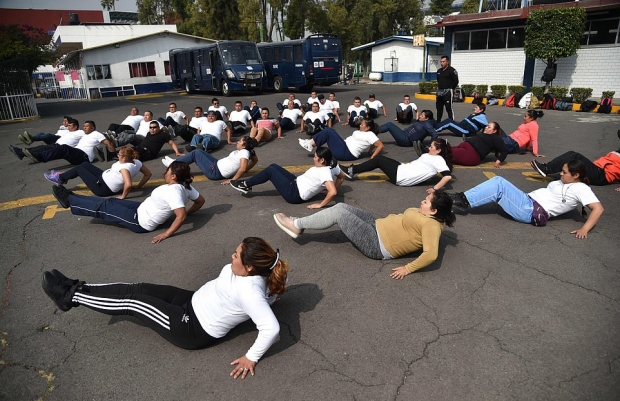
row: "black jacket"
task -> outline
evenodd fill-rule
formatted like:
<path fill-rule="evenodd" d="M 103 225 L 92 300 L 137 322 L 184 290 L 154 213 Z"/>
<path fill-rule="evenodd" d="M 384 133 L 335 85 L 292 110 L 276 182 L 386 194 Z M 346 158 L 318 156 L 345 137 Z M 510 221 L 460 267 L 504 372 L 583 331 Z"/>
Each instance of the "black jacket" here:
<path fill-rule="evenodd" d="M 441 68 L 437 71 L 437 75 L 438 89 L 454 89 L 458 86 L 459 80 L 457 71 L 453 67 L 449 66 L 445 69 Z"/>

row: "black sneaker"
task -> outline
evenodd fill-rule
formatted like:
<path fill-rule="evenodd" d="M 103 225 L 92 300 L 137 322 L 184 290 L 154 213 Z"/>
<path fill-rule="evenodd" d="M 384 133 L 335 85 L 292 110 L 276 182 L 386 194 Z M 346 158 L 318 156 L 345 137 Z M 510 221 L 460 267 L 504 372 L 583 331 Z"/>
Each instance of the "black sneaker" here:
<path fill-rule="evenodd" d="M 546 164 L 544 163 L 537 162 L 536 160 L 532 160 L 530 163 L 533 169 L 537 171 L 541 176 L 545 177 L 549 174 L 548 171 Z"/>
<path fill-rule="evenodd" d="M 447 193 L 449 197 L 450 197 L 452 201 L 454 206 L 461 209 L 466 210 L 470 208 L 470 206 L 469 202 L 467 198 L 464 194 L 463 192 L 458 192 L 454 193 Z"/>
<path fill-rule="evenodd" d="M 342 168 L 341 169 L 345 176 L 350 180 L 354 180 L 355 175 L 353 167 L 353 163 L 352 165 L 346 166 L 342 166 Z"/>
<path fill-rule="evenodd" d="M 194 149 L 195 151 L 195 147 L 194 147 L 190 145 L 186 145 L 185 149 L 188 153 L 193 151 Z"/>
<path fill-rule="evenodd" d="M 418 141 L 420 140 L 416 141 L 413 141 L 413 148 L 419 158 L 423 153 L 423 145 L 422 141 Z"/>
<path fill-rule="evenodd" d="M 22 149 L 19 148 L 12 145 L 8 145 L 9 150 L 20 160 L 22 160 L 25 156 L 22 150 Z"/>
<path fill-rule="evenodd" d="M 44 291 L 54 302 L 61 311 L 69 311 L 73 306 L 71 289 L 73 287 L 55 277 L 51 272 L 47 271 L 43 273 L 42 283 L 42 287 Z"/>
<path fill-rule="evenodd" d="M 60 186 L 56 185 L 52 187 L 52 191 L 54 196 L 63 208 L 70 208 L 69 197 L 69 195 L 72 193 L 63 186 Z"/>
<path fill-rule="evenodd" d="M 52 269 L 51 271 L 52 275 L 62 282 L 71 286 L 78 283 L 80 281 L 76 279 L 71 279 L 67 277 L 62 273 L 56 269 Z"/>
<path fill-rule="evenodd" d="M 244 194 L 246 194 L 251 191 L 251 188 L 246 185 L 245 181 L 237 180 L 231 180 L 230 182 L 230 186 L 236 190 L 243 193 Z"/>
<path fill-rule="evenodd" d="M 40 161 L 37 157 L 32 154 L 27 148 L 24 148 L 22 151 L 23 154 L 30 159 L 32 163 L 39 163 Z"/>

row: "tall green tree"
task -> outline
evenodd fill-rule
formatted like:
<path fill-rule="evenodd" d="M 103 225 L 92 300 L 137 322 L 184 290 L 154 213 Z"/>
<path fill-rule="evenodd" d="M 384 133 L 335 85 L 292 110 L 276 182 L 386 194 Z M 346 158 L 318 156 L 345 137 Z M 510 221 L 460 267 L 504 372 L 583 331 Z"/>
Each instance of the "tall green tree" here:
<path fill-rule="evenodd" d="M 538 59 L 546 63 L 549 68 L 561 58 L 569 57 L 575 54 L 580 47 L 580 40 L 584 32 L 586 24 L 586 13 L 583 7 L 568 7 L 566 8 L 558 8 L 533 10 L 526 21 L 524 51 L 527 57 Z M 548 90 L 549 84 L 548 82 L 545 89 Z"/>
<path fill-rule="evenodd" d="M 480 2 L 480 0 L 465 0 L 462 5 L 460 12 L 460 14 L 475 14 L 479 12 Z M 483 0 L 482 8 L 482 12 L 486 11 L 487 7 L 487 3 L 486 0 Z"/>
<path fill-rule="evenodd" d="M 38 66 L 52 63 L 54 59 L 54 50 L 51 45 L 51 37 L 42 29 L 24 25 L 0 25 L 0 52 L 0 62 L 13 60 L 10 64 L 17 69 L 26 70 L 31 74 Z"/>
<path fill-rule="evenodd" d="M 453 0 L 431 0 L 430 7 L 430 15 L 439 15 L 443 16 L 447 15 L 451 13 L 451 8 Z"/>

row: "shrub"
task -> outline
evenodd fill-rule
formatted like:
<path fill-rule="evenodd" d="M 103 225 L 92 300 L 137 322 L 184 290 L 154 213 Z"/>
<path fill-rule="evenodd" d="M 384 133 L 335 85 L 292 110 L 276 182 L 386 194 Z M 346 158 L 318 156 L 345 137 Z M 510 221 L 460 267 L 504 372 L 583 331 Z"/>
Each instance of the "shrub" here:
<path fill-rule="evenodd" d="M 544 95 L 544 87 L 538 87 L 532 86 L 531 88 L 531 92 L 540 100 L 542 100 Z"/>
<path fill-rule="evenodd" d="M 603 91 L 602 94 L 602 98 L 608 98 L 613 99 L 614 95 L 615 95 L 615 91 Z"/>
<path fill-rule="evenodd" d="M 463 95 L 466 97 L 470 97 L 472 96 L 476 86 L 472 84 L 465 84 L 461 86 L 463 91 Z"/>
<path fill-rule="evenodd" d="M 524 92 L 526 88 L 525 86 L 521 85 L 509 85 L 508 88 L 508 92 L 509 90 L 510 94 L 519 94 Z"/>
<path fill-rule="evenodd" d="M 486 84 L 479 84 L 481 85 L 476 85 L 475 90 L 476 92 L 480 93 L 483 97 L 486 96 L 486 95 L 488 91 L 488 85 Z"/>
<path fill-rule="evenodd" d="M 566 96 L 568 92 L 568 88 L 564 87 L 556 86 L 554 87 L 550 87 L 548 93 L 552 95 L 553 97 L 557 99 L 561 99 Z"/>
<path fill-rule="evenodd" d="M 427 82 L 420 82 L 419 85 L 419 89 L 421 94 L 435 94 L 438 86 L 437 81 L 431 81 Z"/>
<path fill-rule="evenodd" d="M 490 86 L 492 94 L 492 95 L 497 98 L 505 98 L 507 89 L 507 85 L 492 85 Z"/>
<path fill-rule="evenodd" d="M 570 94 L 573 99 L 575 103 L 581 103 L 588 99 L 592 94 L 593 89 L 591 88 L 573 88 L 570 90 Z"/>

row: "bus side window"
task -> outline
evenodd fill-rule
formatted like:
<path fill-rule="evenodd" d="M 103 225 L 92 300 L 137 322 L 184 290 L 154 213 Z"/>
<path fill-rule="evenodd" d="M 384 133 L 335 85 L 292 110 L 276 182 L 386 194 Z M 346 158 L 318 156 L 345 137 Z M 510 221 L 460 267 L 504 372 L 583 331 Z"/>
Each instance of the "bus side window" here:
<path fill-rule="evenodd" d="M 273 48 L 266 48 L 265 51 L 265 59 L 264 61 L 268 62 L 272 62 L 274 61 L 274 57 Z"/>
<path fill-rule="evenodd" d="M 303 48 L 301 44 L 297 45 L 294 45 L 294 60 L 297 61 L 301 61 L 304 59 L 303 54 Z"/>
<path fill-rule="evenodd" d="M 274 62 L 281 62 L 283 57 L 282 56 L 282 48 L 280 47 L 275 47 L 274 50 Z"/>
<path fill-rule="evenodd" d="M 286 47 L 285 48 L 285 61 L 289 62 L 293 62 L 293 48 L 292 46 L 288 46 Z"/>

